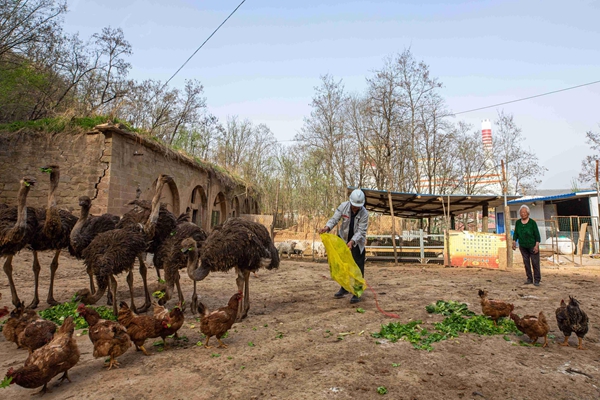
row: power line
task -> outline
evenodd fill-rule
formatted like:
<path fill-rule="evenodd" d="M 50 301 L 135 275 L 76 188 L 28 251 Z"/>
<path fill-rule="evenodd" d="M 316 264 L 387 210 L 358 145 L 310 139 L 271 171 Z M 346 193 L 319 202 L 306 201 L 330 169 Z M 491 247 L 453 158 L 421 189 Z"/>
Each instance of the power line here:
<path fill-rule="evenodd" d="M 505 102 L 483 107 L 478 108 L 454 113 L 454 115 L 457 115 L 476 111 L 495 107 L 522 101 L 535 98 L 557 93 L 574 89 L 595 84 L 600 83 L 600 80 L 596 81 L 583 84 L 562 89 L 549 92 L 527 97 Z"/>
<path fill-rule="evenodd" d="M 211 34 L 192 54 L 177 70 L 165 83 L 163 86 L 164 88 L 177 74 L 195 55 L 199 51 L 216 33 L 227 21 L 242 5 L 247 0 L 243 0 L 229 15 Z"/>

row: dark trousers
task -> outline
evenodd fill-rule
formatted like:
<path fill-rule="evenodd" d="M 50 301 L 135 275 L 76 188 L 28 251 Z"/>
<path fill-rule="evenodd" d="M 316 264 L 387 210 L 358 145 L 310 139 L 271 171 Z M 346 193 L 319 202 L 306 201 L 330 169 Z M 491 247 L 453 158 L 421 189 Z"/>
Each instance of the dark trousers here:
<path fill-rule="evenodd" d="M 533 252 L 533 248 L 525 248 L 521 246 L 519 248 L 523 259 L 526 273 L 528 281 L 537 282 L 541 282 L 540 261 L 540 256 L 539 251 L 535 255 Z M 533 268 L 533 277 L 532 274 L 532 266 Z"/>
<path fill-rule="evenodd" d="M 351 250 L 352 255 L 355 262 L 359 268 L 364 279 L 364 267 L 366 255 L 366 251 L 361 252 L 359 247 L 358 246 L 354 246 Z M 342 286 L 341 289 L 345 290 Z"/>

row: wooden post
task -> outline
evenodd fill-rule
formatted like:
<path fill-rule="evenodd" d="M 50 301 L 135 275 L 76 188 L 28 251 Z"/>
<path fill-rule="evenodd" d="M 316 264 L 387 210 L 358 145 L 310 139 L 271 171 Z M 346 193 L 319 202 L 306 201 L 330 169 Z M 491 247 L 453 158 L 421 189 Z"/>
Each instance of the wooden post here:
<path fill-rule="evenodd" d="M 597 196 L 598 210 L 598 216 L 596 230 L 593 237 L 594 239 L 598 237 L 600 226 L 600 196 L 599 173 L 599 160 L 596 160 L 596 171 L 595 175 L 596 181 Z M 596 253 L 600 253 L 600 241 L 597 245 L 596 242 L 594 248 L 595 246 L 594 252 Z M 593 228 L 593 223 L 592 226 Z"/>
<path fill-rule="evenodd" d="M 583 245 L 584 247 L 585 238 L 587 231 L 587 229 L 588 223 L 582 223 L 580 228 L 577 249 L 578 253 L 580 256 L 580 265 L 583 265 L 582 259 Z"/>
<path fill-rule="evenodd" d="M 510 269 L 513 267 L 513 261 L 512 238 L 510 232 L 511 223 L 510 222 L 510 209 L 507 203 L 507 181 L 505 169 L 504 164 L 504 160 L 501 160 L 503 189 L 504 201 L 504 216 L 505 234 L 507 249 L 507 268 Z"/>
<path fill-rule="evenodd" d="M 396 235 L 395 226 L 395 222 L 393 204 L 392 200 L 391 191 L 388 191 L 388 199 L 389 203 L 390 213 L 392 220 L 392 240 L 394 255 L 394 265 L 396 266 L 398 265 L 397 252 L 395 237 Z"/>
<path fill-rule="evenodd" d="M 489 210 L 488 205 L 487 203 L 483 205 L 482 210 L 482 227 L 481 232 L 487 233 L 488 231 L 488 220 Z"/>

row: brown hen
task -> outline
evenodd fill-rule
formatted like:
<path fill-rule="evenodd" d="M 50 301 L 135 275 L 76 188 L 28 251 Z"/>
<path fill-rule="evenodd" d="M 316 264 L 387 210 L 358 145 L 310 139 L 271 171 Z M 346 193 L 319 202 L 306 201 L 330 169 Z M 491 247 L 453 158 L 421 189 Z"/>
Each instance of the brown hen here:
<path fill-rule="evenodd" d="M 228 347 L 219 339 L 231 328 L 237 317 L 239 303 L 242 298 L 242 294 L 239 292 L 231 297 L 226 307 L 222 307 L 217 310 L 210 312 L 203 303 L 199 302 L 198 305 L 198 310 L 201 315 L 201 332 L 206 335 L 206 341 L 204 345 L 205 348 L 210 348 L 208 344 L 210 337 L 215 336 L 219 343 L 219 347 Z"/>
<path fill-rule="evenodd" d="M 515 323 L 516 327 L 530 338 L 532 344 L 535 344 L 540 337 L 544 337 L 544 343 L 542 347 L 548 347 L 547 335 L 549 331 L 549 326 L 544 314 L 541 311 L 538 316 L 526 315 L 521 318 L 517 315 L 513 313 L 510 313 L 510 317 Z"/>
<path fill-rule="evenodd" d="M 89 326 L 89 337 L 94 347 L 93 357 L 97 358 L 110 356 L 110 360 L 107 366 L 108 370 L 114 367 L 118 368 L 120 365 L 116 358 L 125 353 L 131 346 L 131 341 L 124 326 L 117 322 L 108 320 L 102 319 L 96 310 L 81 303 L 77 310 L 79 315 L 85 319 Z"/>
<path fill-rule="evenodd" d="M 15 383 L 25 388 L 36 388 L 43 385 L 42 390 L 38 393 L 44 393 L 48 391 L 47 384 L 51 379 L 60 373 L 63 373 L 61 381 L 65 379 L 70 380 L 68 376 L 68 370 L 71 368 L 79 361 L 80 353 L 75 340 L 73 339 L 74 327 L 73 317 L 67 317 L 64 321 L 62 326 L 58 329 L 54 337 L 49 343 L 33 352 L 26 360 L 24 366 L 15 371 L 12 367 L 7 371 L 7 376 L 12 378 L 11 384 Z"/>
<path fill-rule="evenodd" d="M 15 309 L 11 311 L 10 316 L 7 320 L 3 328 L 2 332 L 7 341 L 13 342 L 17 344 L 19 348 L 23 347 L 19 343 L 19 334 L 21 334 L 29 323 L 40 318 L 34 310 L 27 308 L 26 309 L 21 302 Z"/>
<path fill-rule="evenodd" d="M 482 309 L 482 313 L 492 319 L 495 325 L 497 325 L 497 320 L 502 317 L 509 317 L 510 313 L 514 310 L 514 305 L 510 303 L 498 300 L 492 300 L 487 298 L 487 291 L 479 289 L 479 295 Z"/>
<path fill-rule="evenodd" d="M 168 318 L 161 319 L 157 319 L 152 316 L 140 316 L 134 313 L 125 302 L 121 302 L 118 314 L 118 320 L 126 329 L 131 340 L 135 345 L 137 350 L 141 350 L 145 355 L 149 355 L 144 346 L 146 339 L 160 337 L 168 327 L 169 323 Z"/>

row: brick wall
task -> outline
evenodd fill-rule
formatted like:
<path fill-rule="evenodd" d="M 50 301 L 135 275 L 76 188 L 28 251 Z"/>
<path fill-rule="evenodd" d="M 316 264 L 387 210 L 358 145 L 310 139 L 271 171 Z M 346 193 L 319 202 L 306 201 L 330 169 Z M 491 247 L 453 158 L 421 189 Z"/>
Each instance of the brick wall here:
<path fill-rule="evenodd" d="M 53 164 L 60 166 L 60 180 L 57 192 L 57 205 L 61 208 L 79 210 L 78 197 L 85 194 L 91 198 L 96 198 L 96 185 L 104 174 L 109 165 L 103 159 L 103 153 L 106 147 L 105 138 L 103 134 L 67 133 L 50 134 L 41 132 L 22 131 L 13 133 L 0 133 L 0 202 L 12 205 L 16 204 L 20 178 L 27 176 L 34 177 L 37 181 L 36 185 L 29 193 L 27 205 L 37 207 L 46 206 L 49 189 L 49 174 L 40 172 L 40 167 Z M 93 213 L 97 213 L 105 209 L 106 194 L 94 201 Z"/>
<path fill-rule="evenodd" d="M 72 210 L 78 216 L 78 196 L 86 195 L 93 199 L 92 214 L 110 213 L 121 215 L 132 207 L 126 204 L 135 198 L 138 187 L 141 191 L 140 199 L 151 200 L 157 179 L 160 173 L 173 176 L 174 184 L 163 189 L 161 201 L 167 203 L 169 209 L 178 215 L 191 207 L 193 220 L 205 229 L 210 230 L 214 212 L 218 212 L 218 223 L 223 222 L 227 217 L 259 210 L 257 200 L 246 192 L 246 187 L 209 167 L 205 167 L 184 156 L 141 136 L 123 131 L 113 126 L 103 125 L 88 133 L 65 133 L 53 134 L 37 132 L 0 133 L 0 202 L 15 205 L 20 180 L 24 175 L 36 177 L 37 183 L 28 196 L 28 206 L 46 206 L 49 184 L 49 175 L 41 172 L 39 168 L 51 164 L 59 165 L 61 169 L 60 183 L 57 192 L 58 207 Z"/>

